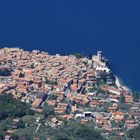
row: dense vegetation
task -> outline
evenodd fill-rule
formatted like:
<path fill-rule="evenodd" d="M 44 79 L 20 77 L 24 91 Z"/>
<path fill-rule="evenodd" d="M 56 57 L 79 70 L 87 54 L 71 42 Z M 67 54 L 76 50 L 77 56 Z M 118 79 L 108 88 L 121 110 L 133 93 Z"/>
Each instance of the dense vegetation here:
<path fill-rule="evenodd" d="M 49 117 L 50 115 L 54 115 L 54 107 L 50 106 L 45 106 L 43 109 L 43 113 L 45 118 Z"/>
<path fill-rule="evenodd" d="M 128 138 L 133 138 L 135 140 L 139 140 L 140 138 L 140 126 L 138 127 L 137 127 L 128 131 Z"/>
<path fill-rule="evenodd" d="M 45 123 L 46 117 L 53 113 L 52 108 L 47 108 L 44 110 L 43 110 L 45 117 L 41 122 L 42 122 L 40 127 L 36 134 L 35 131 L 38 126 L 38 125 L 36 122 L 37 115 L 39 115 L 40 114 L 30 115 L 30 114 L 34 113 L 30 110 L 30 106 L 17 100 L 12 97 L 12 95 L 1 94 L 0 97 L 0 139 L 4 137 L 5 132 L 9 129 L 12 129 L 12 119 L 17 117 L 20 118 L 21 122 L 18 127 L 16 131 L 12 134 L 13 139 L 16 140 L 31 140 L 34 138 L 39 138 L 42 140 L 47 140 L 45 139 L 50 138 L 53 140 L 104 140 L 99 131 L 95 130 L 93 125 L 89 124 L 85 125 L 80 125 L 79 122 L 71 121 L 70 122 L 64 121 L 64 125 L 60 128 L 51 128 L 50 126 L 46 126 Z"/>
<path fill-rule="evenodd" d="M 75 57 L 79 59 L 84 57 L 84 54 L 80 53 L 74 53 L 73 55 L 77 56 Z"/>
<path fill-rule="evenodd" d="M 27 114 L 33 114 L 33 112 L 30 108 L 30 106 L 17 100 L 12 97 L 12 95 L 8 95 L 2 94 L 0 96 L 0 120 L 5 119 L 11 117 L 22 117 Z"/>
<path fill-rule="evenodd" d="M 88 126 L 82 125 L 78 124 L 80 123 L 72 122 L 67 122 L 69 123 L 65 123 L 65 125 L 63 127 L 59 128 L 54 128 L 54 129 L 48 126 L 42 125 L 40 127 L 37 133 L 36 134 L 34 133 L 37 126 L 34 127 L 32 122 L 30 128 L 24 129 L 20 129 L 15 133 L 13 134 L 14 138 L 14 140 L 19 140 L 19 138 L 22 138 L 24 140 L 32 140 L 34 138 L 40 138 L 42 140 L 47 140 L 45 139 L 50 138 L 52 140 L 106 140 L 101 136 L 100 132 L 94 129 L 93 126 L 87 125 Z"/>
<path fill-rule="evenodd" d="M 0 76 L 10 76 L 12 71 L 11 69 L 0 69 Z"/>
<path fill-rule="evenodd" d="M 103 138 L 98 131 L 93 128 L 93 126 L 84 125 L 80 125 L 75 123 L 71 123 L 67 124 L 64 128 L 60 129 L 54 133 L 57 135 L 54 136 L 54 140 L 103 140 Z"/>
<path fill-rule="evenodd" d="M 140 94 L 139 92 L 133 92 L 133 101 L 135 102 L 139 102 L 139 98 Z"/>

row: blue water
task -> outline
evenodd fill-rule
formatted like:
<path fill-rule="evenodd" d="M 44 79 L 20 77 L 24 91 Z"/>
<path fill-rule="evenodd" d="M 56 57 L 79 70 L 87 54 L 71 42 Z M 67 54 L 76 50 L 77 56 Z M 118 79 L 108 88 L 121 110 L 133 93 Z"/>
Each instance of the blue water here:
<path fill-rule="evenodd" d="M 38 49 L 45 51 L 47 51 L 52 54 L 59 53 L 63 54 L 67 54 L 77 52 L 82 52 L 86 54 L 94 53 L 98 50 L 102 50 L 104 54 L 109 60 L 114 71 L 125 83 L 128 86 L 132 89 L 140 91 L 140 34 L 140 1 L 138 0 L 81 0 L 22 0 L 24 1 L 16 0 L 0 0 L 0 47 L 6 46 L 10 47 L 15 46 L 23 48 L 27 50 Z"/>

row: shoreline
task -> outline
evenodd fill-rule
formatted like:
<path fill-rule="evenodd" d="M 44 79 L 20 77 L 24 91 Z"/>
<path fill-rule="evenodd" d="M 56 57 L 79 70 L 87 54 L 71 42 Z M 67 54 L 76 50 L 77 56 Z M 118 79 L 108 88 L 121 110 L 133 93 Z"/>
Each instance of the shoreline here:
<path fill-rule="evenodd" d="M 120 79 L 116 74 L 115 76 L 116 80 L 115 83 L 118 88 L 121 88 L 127 91 L 131 92 L 132 90 L 128 87 L 123 84 Z"/>

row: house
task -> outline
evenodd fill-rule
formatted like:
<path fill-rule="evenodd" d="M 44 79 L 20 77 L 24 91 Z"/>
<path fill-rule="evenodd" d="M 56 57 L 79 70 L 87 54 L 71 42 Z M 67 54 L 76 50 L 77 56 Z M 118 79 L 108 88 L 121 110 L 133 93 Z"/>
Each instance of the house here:
<path fill-rule="evenodd" d="M 119 96 L 117 95 L 109 95 L 109 98 L 113 99 L 118 100 Z"/>
<path fill-rule="evenodd" d="M 109 122 L 107 118 L 103 117 L 104 118 L 98 118 L 97 117 L 96 122 L 98 125 L 107 126 L 109 125 Z"/>
<path fill-rule="evenodd" d="M 32 107 L 35 108 L 40 106 L 42 102 L 42 99 L 37 98 L 37 100 L 36 98 L 32 104 Z"/>
<path fill-rule="evenodd" d="M 140 109 L 137 105 L 136 107 L 132 107 L 130 108 L 130 112 L 139 112 L 140 110 Z"/>
<path fill-rule="evenodd" d="M 56 118 L 52 118 L 50 122 L 49 123 L 52 128 L 57 128 L 62 126 L 63 125 L 63 121 L 60 121 Z"/>
<path fill-rule="evenodd" d="M 96 79 L 95 78 L 95 77 L 94 73 L 88 73 L 87 76 L 87 80 L 91 81 Z"/>
<path fill-rule="evenodd" d="M 42 113 L 42 109 L 36 109 L 35 111 L 38 113 Z"/>
<path fill-rule="evenodd" d="M 94 100 L 90 101 L 90 105 L 92 106 L 96 106 L 95 107 L 100 105 L 100 103 L 98 99 L 92 99 Z"/>
<path fill-rule="evenodd" d="M 132 129 L 135 127 L 138 127 L 140 125 L 138 124 L 128 124 L 125 126 L 127 130 Z"/>
<path fill-rule="evenodd" d="M 108 108 L 108 112 L 112 113 L 117 111 L 118 109 L 118 107 L 116 106 L 112 106 Z"/>
<path fill-rule="evenodd" d="M 88 96 L 83 94 L 73 95 L 68 94 L 67 97 L 69 99 L 72 101 L 76 102 L 77 103 L 81 103 L 79 104 L 85 105 L 89 103 L 89 101 Z"/>
<path fill-rule="evenodd" d="M 107 101 L 104 99 L 100 99 L 99 101 L 100 105 L 102 105 L 103 106 Z"/>
<path fill-rule="evenodd" d="M 61 108 L 57 107 L 55 107 L 54 110 L 55 113 L 58 114 L 65 114 L 66 110 L 66 107 Z"/>
<path fill-rule="evenodd" d="M 55 106 L 56 104 L 56 100 L 47 100 L 47 104 L 50 106 Z"/>
<path fill-rule="evenodd" d="M 66 120 L 70 120 L 74 118 L 75 117 L 71 114 L 67 114 L 65 115 L 61 115 L 60 117 Z"/>
<path fill-rule="evenodd" d="M 60 102 L 64 99 L 64 96 L 59 96 L 58 98 L 57 96 L 57 101 Z"/>
<path fill-rule="evenodd" d="M 67 103 L 63 103 L 59 102 L 57 105 L 57 107 L 61 108 L 65 107 L 66 109 L 68 106 L 68 104 Z"/>
<path fill-rule="evenodd" d="M 71 90 L 73 91 L 77 91 L 78 89 L 78 85 L 76 84 L 74 84 L 70 86 Z"/>
<path fill-rule="evenodd" d="M 123 120 L 124 118 L 125 113 L 121 112 L 117 111 L 119 112 L 113 112 L 112 115 L 112 119 L 116 121 L 117 122 L 119 122 Z"/>
<path fill-rule="evenodd" d="M 16 131 L 14 130 L 7 130 L 6 133 L 7 134 L 9 135 L 14 133 Z"/>
<path fill-rule="evenodd" d="M 88 122 L 89 121 L 85 119 L 81 119 L 80 124 L 82 125 L 86 125 Z"/>
<path fill-rule="evenodd" d="M 132 112 L 129 114 L 135 118 L 135 119 L 140 120 L 140 112 Z"/>
<path fill-rule="evenodd" d="M 41 140 L 38 138 L 34 138 L 34 140 Z"/>
<path fill-rule="evenodd" d="M 62 90 L 62 86 L 60 85 L 53 85 L 53 89 L 57 91 L 61 91 Z"/>
<path fill-rule="evenodd" d="M 59 97 L 60 96 L 64 96 L 64 92 L 60 91 L 52 91 L 55 93 L 53 94 Z"/>
<path fill-rule="evenodd" d="M 76 114 L 75 113 L 75 118 L 79 118 L 84 117 L 84 115 L 80 113 Z"/>
<path fill-rule="evenodd" d="M 119 95 L 119 97 L 121 93 L 119 89 L 112 86 L 106 86 L 106 90 L 111 93 L 117 95 Z"/>
<path fill-rule="evenodd" d="M 77 111 L 78 110 L 77 105 L 76 103 L 74 106 L 71 106 L 71 112 L 73 113 Z"/>
<path fill-rule="evenodd" d="M 4 140 L 13 140 L 11 136 L 10 135 L 6 135 L 4 138 Z"/>
<path fill-rule="evenodd" d="M 89 111 L 85 111 L 87 112 L 83 112 L 83 115 L 86 119 L 86 117 L 89 118 L 87 117 L 92 117 L 93 113 Z"/>
<path fill-rule="evenodd" d="M 36 123 L 40 123 L 41 118 L 39 117 L 36 118 Z"/>
<path fill-rule="evenodd" d="M 20 122 L 20 120 L 18 119 L 13 119 L 12 122 L 12 127 L 13 129 L 17 129 Z"/>
<path fill-rule="evenodd" d="M 91 92 L 94 90 L 94 87 L 89 85 L 86 86 L 86 91 Z"/>
<path fill-rule="evenodd" d="M 125 95 L 125 103 L 129 104 L 133 103 L 133 97 L 130 95 Z"/>
<path fill-rule="evenodd" d="M 135 127 L 140 126 L 134 121 L 136 120 L 126 120 L 125 123 L 125 127 L 127 130 L 132 129 Z"/>

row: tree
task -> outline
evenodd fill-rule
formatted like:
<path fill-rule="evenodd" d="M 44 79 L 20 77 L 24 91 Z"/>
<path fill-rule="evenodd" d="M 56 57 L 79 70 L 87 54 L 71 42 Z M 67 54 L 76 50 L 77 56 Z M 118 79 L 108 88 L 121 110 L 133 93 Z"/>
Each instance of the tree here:
<path fill-rule="evenodd" d="M 114 127 L 118 127 L 123 128 L 124 124 L 124 122 L 115 122 L 114 120 L 112 121 L 111 122 L 111 126 Z"/>
<path fill-rule="evenodd" d="M 68 122 L 63 128 L 55 130 L 55 132 L 54 139 L 56 140 L 60 140 L 56 138 L 58 138 L 58 135 L 59 137 L 64 139 L 65 137 L 65 140 L 104 140 L 104 139 L 101 135 L 99 131 L 95 130 L 93 126 L 86 124 L 88 125 L 80 125 L 79 123 L 75 122 Z"/>
<path fill-rule="evenodd" d="M 31 109 L 28 110 L 28 115 L 34 115 L 35 113 L 35 111 Z"/>
<path fill-rule="evenodd" d="M 130 129 L 127 134 L 128 138 L 134 138 L 135 140 L 139 140 L 140 136 L 140 126 L 137 127 L 133 129 Z"/>
<path fill-rule="evenodd" d="M 57 96 L 53 94 L 50 94 L 48 98 L 52 100 L 56 100 L 57 98 Z"/>
<path fill-rule="evenodd" d="M 75 56 L 77 56 L 75 57 L 79 59 L 84 57 L 84 54 L 80 53 L 74 53 Z"/>
<path fill-rule="evenodd" d="M 46 118 L 51 115 L 54 115 L 54 107 L 52 106 L 45 106 L 43 109 L 43 113 L 45 118 Z"/>
<path fill-rule="evenodd" d="M 120 110 L 124 110 L 125 112 L 129 112 L 130 110 L 131 105 L 123 103 L 119 103 L 118 105 L 119 105 Z"/>
<path fill-rule="evenodd" d="M 23 121 L 21 120 L 23 119 L 21 119 L 18 125 L 18 128 L 25 128 L 25 125 Z"/>
<path fill-rule="evenodd" d="M 35 63 L 32 63 L 31 66 L 32 69 L 35 68 Z"/>
<path fill-rule="evenodd" d="M 0 69 L 0 76 L 10 76 L 12 71 L 12 69 L 2 68 L 4 69 Z"/>
<path fill-rule="evenodd" d="M 3 140 L 4 138 L 4 132 L 2 131 L 0 131 L 0 140 Z"/>
<path fill-rule="evenodd" d="M 28 112 L 30 109 L 30 105 L 29 105 L 25 103 L 20 102 L 20 101 L 13 98 L 12 95 L 1 94 L 0 97 L 0 108 L 1 106 L 0 113 L 0 120 L 5 119 L 11 117 L 22 117 L 27 114 L 28 114 Z"/>
<path fill-rule="evenodd" d="M 49 84 L 49 80 L 46 78 L 45 79 L 45 83 L 48 84 Z"/>
<path fill-rule="evenodd" d="M 19 76 L 20 78 L 24 78 L 25 76 L 25 74 L 21 72 L 20 72 Z"/>
<path fill-rule="evenodd" d="M 140 94 L 139 96 L 140 93 L 136 92 L 133 92 L 133 101 L 135 102 L 139 102 L 139 98 Z"/>
<path fill-rule="evenodd" d="M 17 140 L 18 140 L 18 135 L 14 133 L 12 135 L 12 139 Z"/>
<path fill-rule="evenodd" d="M 69 138 L 69 136 L 68 135 L 63 133 L 60 133 L 56 135 L 54 139 L 55 140 L 73 140 L 75 139 Z"/>
<path fill-rule="evenodd" d="M 119 99 L 120 103 L 125 103 L 125 98 L 124 94 L 121 94 Z"/>

